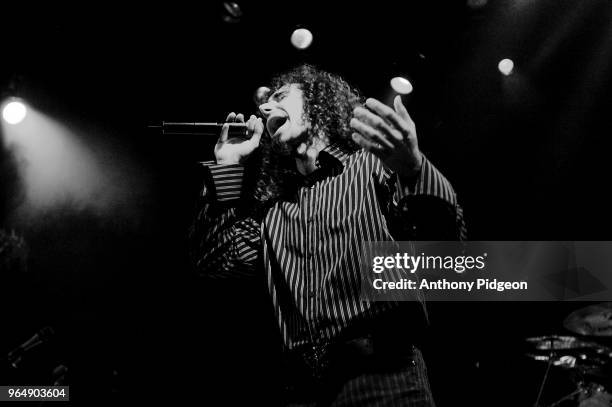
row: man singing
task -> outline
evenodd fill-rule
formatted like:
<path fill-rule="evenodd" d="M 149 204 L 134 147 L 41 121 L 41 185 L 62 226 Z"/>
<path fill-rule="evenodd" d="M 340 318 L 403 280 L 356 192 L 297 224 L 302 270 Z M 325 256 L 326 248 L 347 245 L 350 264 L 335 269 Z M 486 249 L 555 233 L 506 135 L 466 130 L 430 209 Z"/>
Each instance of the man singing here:
<path fill-rule="evenodd" d="M 382 405 L 434 406 L 419 343 L 427 318 L 422 302 L 370 302 L 360 299 L 361 242 L 424 239 L 455 240 L 464 238 L 462 213 L 451 185 L 419 150 L 415 125 L 398 95 L 392 108 L 372 98 L 363 103 L 357 91 L 339 76 L 303 65 L 273 80 L 269 99 L 259 107 L 265 121 L 252 115 L 246 122 L 249 137 L 245 139 L 230 138 L 226 123 L 214 150 L 216 162 L 206 163 L 207 177 L 201 196 L 201 206 L 192 230 L 196 266 L 201 274 L 213 277 L 265 273 L 287 356 L 287 403 L 291 405 L 375 406 Z M 226 122 L 244 122 L 243 115 L 230 113 Z"/>

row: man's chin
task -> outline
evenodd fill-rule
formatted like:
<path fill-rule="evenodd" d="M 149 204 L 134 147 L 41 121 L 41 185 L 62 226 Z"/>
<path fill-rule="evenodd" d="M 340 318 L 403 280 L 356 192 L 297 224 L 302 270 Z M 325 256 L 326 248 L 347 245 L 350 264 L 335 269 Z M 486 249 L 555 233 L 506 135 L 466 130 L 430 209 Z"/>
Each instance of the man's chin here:
<path fill-rule="evenodd" d="M 303 143 L 308 137 L 305 133 L 304 136 L 296 137 L 289 137 L 279 134 L 272 137 L 272 148 L 277 154 L 289 156 L 297 154 L 295 153 L 299 145 Z"/>
<path fill-rule="evenodd" d="M 281 155 L 290 155 L 291 153 L 291 147 L 287 142 L 287 140 L 283 140 L 281 136 L 282 135 L 275 135 L 272 137 L 272 141 L 271 146 L 274 152 Z"/>

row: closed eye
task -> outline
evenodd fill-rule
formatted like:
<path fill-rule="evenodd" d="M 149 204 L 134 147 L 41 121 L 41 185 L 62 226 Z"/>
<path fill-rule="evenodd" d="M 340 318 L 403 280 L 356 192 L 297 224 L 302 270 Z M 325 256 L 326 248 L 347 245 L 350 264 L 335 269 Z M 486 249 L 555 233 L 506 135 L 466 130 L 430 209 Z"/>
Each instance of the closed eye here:
<path fill-rule="evenodd" d="M 280 90 L 276 92 L 269 98 L 277 102 L 281 101 L 283 99 L 287 96 L 288 92 L 287 90 Z"/>

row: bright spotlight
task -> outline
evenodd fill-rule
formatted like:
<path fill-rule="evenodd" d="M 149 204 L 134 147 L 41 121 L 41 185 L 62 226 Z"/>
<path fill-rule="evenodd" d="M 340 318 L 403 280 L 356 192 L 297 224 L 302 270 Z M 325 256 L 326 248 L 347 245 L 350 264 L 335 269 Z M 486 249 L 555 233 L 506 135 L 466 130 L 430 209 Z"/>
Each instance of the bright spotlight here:
<path fill-rule="evenodd" d="M 313 35 L 308 29 L 302 28 L 294 30 L 291 36 L 291 42 L 294 47 L 298 49 L 303 50 L 309 47 L 313 40 Z"/>
<path fill-rule="evenodd" d="M 3 118 L 7 123 L 12 124 L 17 124 L 21 122 L 25 118 L 27 111 L 26 106 L 22 102 L 15 100 L 9 102 L 4 106 L 2 114 Z"/>
<path fill-rule="evenodd" d="M 239 23 L 243 14 L 240 7 L 237 3 L 233 2 L 224 2 L 223 5 L 225 13 L 222 16 L 223 21 L 227 23 Z"/>
<path fill-rule="evenodd" d="M 256 105 L 259 106 L 264 103 L 266 102 L 270 92 L 270 88 L 269 88 L 265 86 L 261 86 L 254 92 L 253 99 Z"/>
<path fill-rule="evenodd" d="M 413 91 L 413 87 L 409 80 L 405 78 L 401 77 L 395 77 L 391 79 L 390 84 L 394 91 L 400 94 L 404 94 L 405 95 L 410 93 Z"/>
<path fill-rule="evenodd" d="M 510 75 L 512 73 L 514 66 L 514 64 L 512 60 L 507 58 L 502 60 L 498 63 L 498 68 L 501 73 L 506 76 Z"/>

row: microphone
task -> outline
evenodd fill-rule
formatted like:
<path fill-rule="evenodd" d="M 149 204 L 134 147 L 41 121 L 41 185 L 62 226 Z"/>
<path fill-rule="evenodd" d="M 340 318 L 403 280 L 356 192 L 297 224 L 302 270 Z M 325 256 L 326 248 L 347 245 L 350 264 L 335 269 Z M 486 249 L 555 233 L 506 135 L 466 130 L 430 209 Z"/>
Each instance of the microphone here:
<path fill-rule="evenodd" d="M 219 136 L 222 126 L 226 123 L 208 122 L 170 122 L 162 121 L 162 125 L 149 125 L 148 129 L 159 129 L 163 135 L 196 135 Z M 228 137 L 248 137 L 246 123 L 235 122 L 237 123 L 229 123 L 229 130 Z"/>
<path fill-rule="evenodd" d="M 25 342 L 14 349 L 8 354 L 8 360 L 12 367 L 17 368 L 21 360 L 23 355 L 28 351 L 48 341 L 54 334 L 54 330 L 50 327 L 44 327 L 35 334 L 29 339 Z"/>

